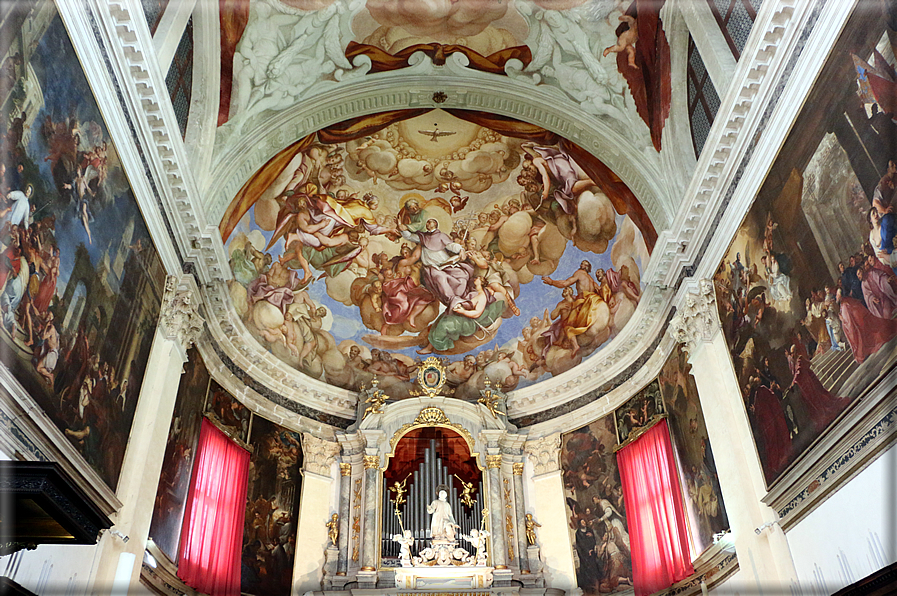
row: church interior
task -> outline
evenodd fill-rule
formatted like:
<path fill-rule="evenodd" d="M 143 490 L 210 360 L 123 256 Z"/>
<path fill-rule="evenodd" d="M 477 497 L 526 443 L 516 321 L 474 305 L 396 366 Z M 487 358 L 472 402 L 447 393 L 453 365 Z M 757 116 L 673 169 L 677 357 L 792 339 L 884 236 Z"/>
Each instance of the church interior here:
<path fill-rule="evenodd" d="M 24 0 L 0 5 L 0 592 L 25 595 L 340 596 L 461 594 L 518 596 L 893 594 L 897 585 L 897 0 Z"/>

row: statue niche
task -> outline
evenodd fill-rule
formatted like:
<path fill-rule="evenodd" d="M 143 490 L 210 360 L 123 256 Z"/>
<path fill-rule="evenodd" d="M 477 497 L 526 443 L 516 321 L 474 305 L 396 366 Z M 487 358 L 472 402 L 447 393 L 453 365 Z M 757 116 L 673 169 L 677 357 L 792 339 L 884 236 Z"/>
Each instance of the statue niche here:
<path fill-rule="evenodd" d="M 484 533 L 483 520 L 484 501 L 482 472 L 466 438 L 449 428 L 427 426 L 410 430 L 397 443 L 384 475 L 381 563 L 383 567 L 435 566 L 448 565 L 486 565 L 485 540 L 478 538 Z"/>

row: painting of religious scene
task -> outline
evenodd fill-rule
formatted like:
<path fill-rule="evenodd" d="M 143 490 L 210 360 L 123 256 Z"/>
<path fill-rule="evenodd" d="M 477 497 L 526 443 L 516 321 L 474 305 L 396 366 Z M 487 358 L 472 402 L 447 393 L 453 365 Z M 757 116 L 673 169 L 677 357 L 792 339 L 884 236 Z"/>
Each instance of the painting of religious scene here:
<path fill-rule="evenodd" d="M 459 398 L 478 397 L 486 379 L 505 391 L 569 371 L 620 332 L 635 311 L 642 293 L 641 274 L 649 255 L 645 237 L 656 235 L 636 197 L 606 166 L 579 147 L 539 127 L 480 112 L 423 109 L 384 113 L 333 126 L 300 140 L 279 153 L 247 181 L 226 212 L 220 226 L 234 278 L 229 284 L 233 303 L 247 330 L 275 356 L 306 374 L 339 387 L 356 390 L 377 375 L 380 388 L 393 397 L 407 395 L 422 355 L 436 354 L 448 360 L 447 381 Z"/>
<path fill-rule="evenodd" d="M 64 26 L 52 3 L 38 3 L 23 6 L 10 18 L 22 26 L 4 31 L 0 60 L 0 228 L 0 346 L 3 363 L 109 487 L 116 488 L 160 308 L 164 272 L 118 156 Z"/>
<path fill-rule="evenodd" d="M 158 548 L 172 561 L 177 562 L 181 529 L 199 433 L 202 411 L 210 381 L 210 376 L 198 351 L 194 348 L 189 351 L 181 378 L 165 450 L 160 478 L 155 500 L 150 530 L 150 536 Z"/>
<path fill-rule="evenodd" d="M 691 366 L 687 361 L 687 355 L 680 346 L 669 358 L 658 377 L 660 390 L 667 408 L 669 426 L 676 452 L 680 481 L 683 485 L 684 500 L 691 530 L 691 538 L 695 553 L 699 554 L 712 545 L 714 534 L 730 529 L 711 447 L 694 378 L 690 372 Z"/>
<path fill-rule="evenodd" d="M 220 80 L 222 89 L 218 118 L 222 135 L 234 138 L 264 114 L 288 109 L 325 87 L 328 82 L 410 67 L 418 62 L 410 58 L 419 51 L 440 66 L 462 53 L 466 68 L 510 77 L 533 86 L 551 86 L 588 114 L 599 117 L 636 147 L 660 151 L 671 99 L 670 48 L 660 14 L 665 1 L 639 2 L 632 0 L 534 0 L 530 2 L 484 2 L 480 0 L 454 0 L 450 2 L 399 2 L 380 0 L 347 3 L 337 0 L 288 0 L 276 3 L 247 3 L 222 20 Z M 755 10 L 746 3 L 751 19 Z"/>
<path fill-rule="evenodd" d="M 894 246 L 897 175 L 897 74 L 889 20 L 884 13 L 879 20 L 852 21 L 839 39 L 814 89 L 714 278 L 720 318 L 738 378 L 767 483 L 775 481 L 850 404 L 873 388 L 897 361 L 897 253 Z"/>
<path fill-rule="evenodd" d="M 631 398 L 623 405 L 616 409 L 614 415 L 616 424 L 618 444 L 623 445 L 634 440 L 653 425 L 665 412 L 663 401 L 658 383 L 653 382 Z"/>
<path fill-rule="evenodd" d="M 588 596 L 630 590 L 632 585 L 632 571 L 630 543 L 622 485 L 615 455 L 616 435 L 613 415 L 609 415 L 562 437 L 561 460 L 567 509 L 569 516 L 569 534 L 572 542 L 578 587 Z"/>
<path fill-rule="evenodd" d="M 296 536 L 299 508 L 302 457 L 299 434 L 285 429 L 259 416 L 253 416 L 250 443 L 253 448 L 250 462 L 242 553 L 241 576 L 241 593 L 262 596 L 288 596 L 291 590 L 294 555 L 296 551 Z"/>
<path fill-rule="evenodd" d="M 248 441 L 248 435 L 250 427 L 251 414 L 250 410 L 237 400 L 214 380 L 211 380 L 205 407 L 205 414 L 215 422 L 217 427 L 230 436 L 244 443 Z"/>

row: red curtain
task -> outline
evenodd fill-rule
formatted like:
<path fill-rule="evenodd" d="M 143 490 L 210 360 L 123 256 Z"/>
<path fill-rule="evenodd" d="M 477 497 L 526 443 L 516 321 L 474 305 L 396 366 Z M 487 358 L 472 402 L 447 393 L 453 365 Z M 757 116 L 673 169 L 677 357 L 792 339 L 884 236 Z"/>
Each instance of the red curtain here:
<path fill-rule="evenodd" d="M 178 565 L 178 577 L 194 589 L 212 596 L 238 596 L 240 592 L 240 557 L 244 523 L 250 453 L 237 445 L 207 420 L 203 418 L 195 464 L 186 507 Z"/>
<path fill-rule="evenodd" d="M 639 438 L 618 452 L 617 456 L 626 506 L 628 527 L 631 541 L 631 551 L 635 596 L 643 596 L 666 588 L 693 574 L 686 517 L 667 422 L 662 420 Z"/>

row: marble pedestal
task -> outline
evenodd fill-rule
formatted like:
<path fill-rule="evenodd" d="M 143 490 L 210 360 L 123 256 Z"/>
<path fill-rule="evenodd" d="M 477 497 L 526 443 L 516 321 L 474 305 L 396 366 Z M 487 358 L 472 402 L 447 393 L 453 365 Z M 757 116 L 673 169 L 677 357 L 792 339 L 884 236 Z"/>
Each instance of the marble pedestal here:
<path fill-rule="evenodd" d="M 492 586 L 493 580 L 493 567 L 462 566 L 452 567 L 433 566 L 431 567 L 408 567 L 395 569 L 395 587 L 405 589 L 458 589 L 487 588 Z"/>

